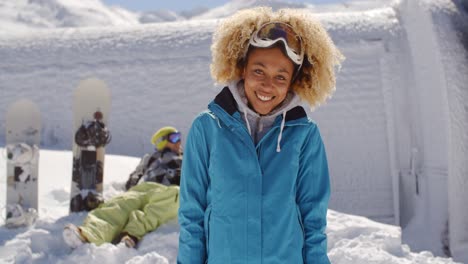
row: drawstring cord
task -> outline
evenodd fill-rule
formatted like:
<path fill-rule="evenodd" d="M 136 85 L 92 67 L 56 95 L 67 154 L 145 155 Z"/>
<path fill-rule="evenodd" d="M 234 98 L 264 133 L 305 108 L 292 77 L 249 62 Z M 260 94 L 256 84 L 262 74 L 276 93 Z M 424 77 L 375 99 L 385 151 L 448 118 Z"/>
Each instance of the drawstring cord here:
<path fill-rule="evenodd" d="M 282 133 L 284 128 L 286 116 L 286 111 L 283 111 L 283 115 L 281 116 L 283 116 L 281 124 L 280 131 L 277 142 L 277 147 L 276 151 L 279 152 L 281 151 L 280 142 L 282 138 Z"/>
<path fill-rule="evenodd" d="M 217 121 L 218 127 L 221 128 L 222 128 L 220 122 L 219 118 L 212 113 L 210 112 L 208 113 L 210 117 Z"/>
<path fill-rule="evenodd" d="M 283 111 L 282 118 L 282 119 L 279 136 L 278 135 L 277 146 L 276 151 L 279 152 L 281 151 L 280 143 L 282 138 L 282 133 L 284 129 L 286 117 L 286 111 Z M 250 135 L 252 135 L 250 124 L 247 115 L 247 111 L 243 111 L 249 134 Z"/>
<path fill-rule="evenodd" d="M 249 122 L 247 115 L 247 111 L 245 110 L 244 109 L 244 114 L 248 130 L 250 136 L 252 136 L 251 128 Z"/>

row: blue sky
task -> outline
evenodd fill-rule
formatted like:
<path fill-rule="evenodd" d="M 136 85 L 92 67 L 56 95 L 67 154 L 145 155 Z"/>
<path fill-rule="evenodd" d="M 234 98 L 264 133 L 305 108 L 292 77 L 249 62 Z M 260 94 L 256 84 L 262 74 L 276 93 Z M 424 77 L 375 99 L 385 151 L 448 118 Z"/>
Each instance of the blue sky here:
<path fill-rule="evenodd" d="M 203 0 L 199 1 L 177 0 L 162 1 L 158 0 L 100 0 L 107 5 L 117 5 L 133 11 L 148 11 L 160 9 L 167 9 L 177 11 L 190 10 L 197 7 L 206 7 L 211 8 L 219 6 L 224 4 L 230 0 Z M 311 3 L 316 4 L 336 2 L 343 2 L 343 1 L 336 0 L 284 0 L 284 2 L 301 3 Z"/>

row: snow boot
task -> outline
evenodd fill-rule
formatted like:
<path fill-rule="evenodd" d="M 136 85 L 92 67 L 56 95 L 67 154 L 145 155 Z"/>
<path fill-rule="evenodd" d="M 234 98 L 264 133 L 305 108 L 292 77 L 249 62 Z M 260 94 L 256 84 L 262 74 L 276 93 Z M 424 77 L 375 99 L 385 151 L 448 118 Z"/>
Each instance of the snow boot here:
<path fill-rule="evenodd" d="M 120 241 L 121 244 L 125 244 L 126 247 L 131 248 L 135 248 L 138 242 L 138 240 L 137 238 L 133 236 L 128 234 L 129 233 L 124 232 L 119 235 L 117 239 L 121 236 Z"/>
<path fill-rule="evenodd" d="M 129 248 L 135 248 L 137 244 L 138 240 L 138 239 L 130 235 L 127 235 L 123 237 L 121 241 L 122 242 Z"/>
<path fill-rule="evenodd" d="M 67 224 L 69 225 L 66 225 L 63 231 L 63 238 L 65 242 L 70 248 L 74 249 L 82 245 L 83 244 L 88 242 L 86 238 L 82 233 L 79 227 L 76 226 L 72 224 Z"/>

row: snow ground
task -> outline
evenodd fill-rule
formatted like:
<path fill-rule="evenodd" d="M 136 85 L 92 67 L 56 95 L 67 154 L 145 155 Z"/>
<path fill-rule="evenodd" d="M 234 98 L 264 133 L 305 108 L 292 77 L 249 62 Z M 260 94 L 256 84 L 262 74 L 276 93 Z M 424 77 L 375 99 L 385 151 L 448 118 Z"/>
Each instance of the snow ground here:
<path fill-rule="evenodd" d="M 40 150 L 39 218 L 35 225 L 28 228 L 10 229 L 0 226 L 0 263 L 86 263 L 93 264 L 114 263 L 143 264 L 150 263 L 163 264 L 176 262 L 178 243 L 178 226 L 175 220 L 146 235 L 139 245 L 137 249 L 129 249 L 122 245 L 105 244 L 98 247 L 92 244 L 86 244 L 74 250 L 67 247 L 62 240 L 62 229 L 68 223 L 80 224 L 86 216 L 85 212 L 68 214 L 69 202 L 69 189 L 71 183 L 72 155 L 70 151 L 62 151 Z M 411 263 L 416 264 L 455 263 L 451 259 L 436 257 L 428 251 L 417 253 L 411 252 L 410 247 L 401 243 L 401 231 L 399 227 L 376 222 L 363 217 L 340 213 L 331 209 L 328 214 L 328 230 L 329 256 L 333 264 L 404 264 Z M 139 158 L 113 155 L 107 155 L 105 164 L 104 195 L 106 199 L 122 192 L 124 184 L 129 174 L 139 162 Z M 5 183 L 6 161 L 2 154 L 0 160 L 0 193 L 4 193 L 6 187 Z M 4 203 L 5 196 L 0 198 L 0 204 Z M 4 149 L 0 147 L 0 152 L 4 154 Z"/>

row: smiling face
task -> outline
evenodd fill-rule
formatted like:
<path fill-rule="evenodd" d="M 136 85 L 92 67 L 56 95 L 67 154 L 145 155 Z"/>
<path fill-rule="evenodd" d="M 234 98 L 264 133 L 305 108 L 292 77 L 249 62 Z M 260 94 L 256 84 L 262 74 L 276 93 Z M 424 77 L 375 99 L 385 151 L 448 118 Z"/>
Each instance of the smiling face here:
<path fill-rule="evenodd" d="M 282 50 L 277 46 L 272 48 L 254 48 L 248 53 L 247 62 L 243 71 L 243 75 L 245 91 L 246 96 L 250 104 L 257 113 L 264 115 L 268 114 L 286 98 L 292 79 L 294 70 L 294 66 L 291 60 L 283 54 Z"/>

